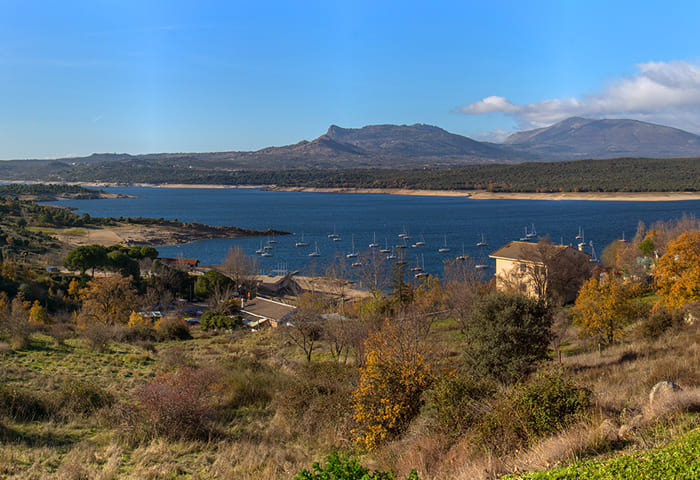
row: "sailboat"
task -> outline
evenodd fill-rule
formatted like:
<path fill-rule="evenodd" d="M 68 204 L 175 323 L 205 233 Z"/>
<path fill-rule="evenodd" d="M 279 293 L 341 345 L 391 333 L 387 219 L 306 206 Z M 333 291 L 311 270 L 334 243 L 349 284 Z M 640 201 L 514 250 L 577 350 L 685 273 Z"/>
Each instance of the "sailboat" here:
<path fill-rule="evenodd" d="M 537 235 L 534 224 L 533 222 L 531 232 L 527 233 L 526 232 L 526 237 L 531 238 L 533 238 L 537 236 Z"/>
<path fill-rule="evenodd" d="M 336 232 L 336 228 L 334 224 L 334 226 L 333 233 L 329 234 L 328 233 L 328 238 L 335 240 L 337 238 L 339 238 L 339 236 Z"/>
<path fill-rule="evenodd" d="M 385 247 L 379 250 L 380 253 L 385 253 L 383 254 L 390 253 L 390 249 L 388 247 L 388 241 L 385 237 Z"/>
<path fill-rule="evenodd" d="M 520 238 L 520 241 L 529 241 L 531 237 L 529 236 L 527 226 L 525 226 L 525 236 Z"/>
<path fill-rule="evenodd" d="M 579 226 L 579 230 L 578 235 L 574 238 L 577 240 L 583 240 L 584 236 L 583 231 L 581 226 Z"/>
<path fill-rule="evenodd" d="M 468 258 L 464 250 L 464 242 L 462 245 L 462 255 L 456 257 L 456 260 L 459 261 L 464 261 Z"/>
<path fill-rule="evenodd" d="M 264 253 L 265 250 L 263 249 L 262 240 L 260 243 L 260 248 L 254 252 L 257 254 L 261 254 Z"/>
<path fill-rule="evenodd" d="M 593 263 L 597 263 L 598 261 L 597 255 L 593 245 L 593 241 L 590 241 L 589 244 L 591 248 L 591 255 L 590 262 Z"/>
<path fill-rule="evenodd" d="M 488 269 L 489 267 L 489 265 L 485 263 L 480 263 L 474 266 L 477 270 L 481 270 Z"/>
<path fill-rule="evenodd" d="M 354 258 L 358 257 L 358 253 L 355 250 L 354 243 L 354 234 L 352 237 L 352 248 L 350 253 L 346 254 L 346 258 Z"/>
<path fill-rule="evenodd" d="M 373 236 L 373 240 L 372 243 L 369 244 L 369 248 L 376 248 L 380 246 L 377 242 L 376 244 L 376 231 Z"/>
<path fill-rule="evenodd" d="M 318 246 L 316 241 L 315 244 L 315 250 L 308 254 L 309 257 L 318 257 L 321 255 L 318 249 Z"/>
<path fill-rule="evenodd" d="M 481 241 L 476 244 L 477 246 L 481 247 L 488 246 L 488 244 L 485 240 L 484 234 L 482 232 L 481 237 Z"/>
<path fill-rule="evenodd" d="M 577 244 L 579 250 L 582 251 L 586 245 L 583 233 L 582 231 L 581 236 L 580 243 Z"/>
<path fill-rule="evenodd" d="M 410 271 L 414 273 L 422 272 L 423 271 L 423 267 L 422 266 L 418 264 L 418 258 L 416 255 L 416 266 L 411 268 Z"/>
<path fill-rule="evenodd" d="M 444 246 L 444 247 L 438 249 L 438 252 L 441 253 L 445 253 L 450 252 L 451 249 L 447 247 L 446 235 L 445 234 L 444 241 L 445 239 Z"/>
<path fill-rule="evenodd" d="M 308 246 L 308 242 L 305 242 L 304 239 L 304 234 L 302 231 L 301 240 L 302 241 L 296 242 L 296 247 L 303 247 Z"/>
<path fill-rule="evenodd" d="M 423 234 L 421 234 L 420 240 L 416 242 L 415 241 L 415 246 L 422 246 L 426 245 L 426 242 L 424 240 Z"/>

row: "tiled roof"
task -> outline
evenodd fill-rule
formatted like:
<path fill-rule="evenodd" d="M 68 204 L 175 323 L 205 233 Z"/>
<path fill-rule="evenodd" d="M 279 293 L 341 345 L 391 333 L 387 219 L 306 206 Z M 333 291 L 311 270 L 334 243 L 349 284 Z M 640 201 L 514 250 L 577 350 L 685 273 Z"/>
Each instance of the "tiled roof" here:
<path fill-rule="evenodd" d="M 511 242 L 502 247 L 488 256 L 491 258 L 496 258 L 536 262 L 542 260 L 541 250 L 538 248 L 538 244 L 520 241 L 511 241 Z M 560 245 L 551 245 L 558 249 L 560 253 L 571 247 Z M 572 251 L 579 252 L 576 250 L 572 249 Z"/>

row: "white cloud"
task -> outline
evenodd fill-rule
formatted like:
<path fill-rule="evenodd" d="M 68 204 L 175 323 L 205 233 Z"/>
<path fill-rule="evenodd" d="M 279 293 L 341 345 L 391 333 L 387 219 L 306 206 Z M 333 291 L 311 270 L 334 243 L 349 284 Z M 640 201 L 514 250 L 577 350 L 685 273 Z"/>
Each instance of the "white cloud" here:
<path fill-rule="evenodd" d="M 474 115 L 497 112 L 513 117 L 517 120 L 521 128 L 533 128 L 548 125 L 573 116 L 582 116 L 590 118 L 634 118 L 645 121 L 669 125 L 691 131 L 700 132 L 700 65 L 681 61 L 672 62 L 651 62 L 637 65 L 638 72 L 632 76 L 615 80 L 600 92 L 584 94 L 577 98 L 546 99 L 534 103 L 518 105 L 501 96 L 491 96 L 470 104 L 458 107 L 456 111 L 463 114 Z"/>

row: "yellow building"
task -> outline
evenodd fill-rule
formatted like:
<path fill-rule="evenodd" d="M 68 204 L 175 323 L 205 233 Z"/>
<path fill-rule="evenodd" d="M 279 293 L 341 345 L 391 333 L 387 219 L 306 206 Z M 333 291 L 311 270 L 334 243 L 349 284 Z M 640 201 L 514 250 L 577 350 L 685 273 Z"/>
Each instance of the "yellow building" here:
<path fill-rule="evenodd" d="M 490 258 L 496 259 L 496 286 L 499 291 L 519 292 L 527 295 L 561 304 L 574 301 L 579 289 L 590 273 L 590 255 L 569 246 L 556 245 L 546 241 L 541 241 L 535 244 L 521 241 L 512 241 L 491 254 Z"/>

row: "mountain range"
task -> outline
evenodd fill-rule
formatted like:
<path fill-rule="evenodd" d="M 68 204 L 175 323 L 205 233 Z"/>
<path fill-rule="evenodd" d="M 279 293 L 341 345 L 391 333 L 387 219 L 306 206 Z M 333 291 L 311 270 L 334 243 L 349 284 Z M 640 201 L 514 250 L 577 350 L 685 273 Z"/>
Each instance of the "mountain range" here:
<path fill-rule="evenodd" d="M 29 180 L 34 179 L 58 181 L 74 178 L 88 179 L 115 178 L 114 172 L 127 170 L 137 177 L 139 171 L 166 172 L 170 169 L 189 170 L 192 176 L 204 180 L 213 172 L 252 170 L 380 168 L 396 169 L 453 167 L 476 164 L 515 163 L 534 161 L 551 161 L 629 157 L 667 158 L 678 157 L 700 157 L 700 136 L 670 127 L 626 119 L 608 119 L 596 120 L 573 117 L 548 127 L 514 133 L 502 143 L 481 142 L 429 125 L 372 125 L 359 128 L 347 128 L 331 125 L 326 133 L 311 141 L 304 140 L 292 145 L 265 148 L 257 151 L 244 152 L 168 153 L 138 155 L 120 154 L 94 154 L 88 157 L 51 160 L 21 160 L 0 162 L 0 178 L 8 180 Z"/>

